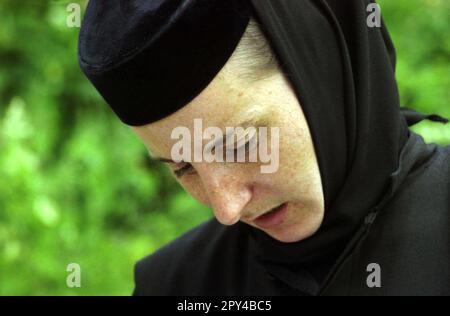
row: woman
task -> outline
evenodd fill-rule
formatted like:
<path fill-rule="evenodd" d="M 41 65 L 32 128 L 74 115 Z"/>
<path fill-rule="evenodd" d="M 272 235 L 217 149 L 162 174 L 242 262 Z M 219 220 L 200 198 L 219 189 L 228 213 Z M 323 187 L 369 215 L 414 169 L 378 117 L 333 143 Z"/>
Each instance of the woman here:
<path fill-rule="evenodd" d="M 136 295 L 357 295 L 450 294 L 449 249 L 450 197 L 450 149 L 424 143 L 421 137 L 407 130 L 409 125 L 427 118 L 445 121 L 437 116 L 426 117 L 409 110 L 400 110 L 395 74 L 395 52 L 385 26 L 377 27 L 367 23 L 369 1 L 357 0 L 253 0 L 200 0 L 116 1 L 112 4 L 90 0 L 80 35 L 79 60 L 84 72 L 122 121 L 133 128 L 154 158 L 168 163 L 180 183 L 192 196 L 213 209 L 215 218 L 182 236 L 136 265 Z M 196 159 L 173 159 L 178 139 L 173 132 L 180 127 L 194 135 L 195 123 L 199 118 L 204 128 L 215 127 L 222 131 L 229 127 L 279 128 L 279 142 L 269 149 L 278 154 L 279 166 L 274 173 L 261 173 L 261 163 L 233 163 Z M 216 144 L 211 152 L 230 149 L 222 141 Z M 178 152 L 184 157 L 192 148 L 185 148 Z M 236 135 L 248 142 L 250 135 Z"/>

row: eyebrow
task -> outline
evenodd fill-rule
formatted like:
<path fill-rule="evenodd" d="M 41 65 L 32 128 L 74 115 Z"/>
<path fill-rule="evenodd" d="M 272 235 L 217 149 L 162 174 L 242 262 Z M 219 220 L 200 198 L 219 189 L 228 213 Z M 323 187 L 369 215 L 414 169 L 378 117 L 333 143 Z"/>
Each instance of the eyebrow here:
<path fill-rule="evenodd" d="M 152 161 L 154 161 L 164 163 L 177 164 L 177 162 L 176 162 L 171 159 L 160 157 L 154 157 L 150 155 L 151 156 L 149 156 Z M 180 163 L 184 163 L 182 160 Z"/>

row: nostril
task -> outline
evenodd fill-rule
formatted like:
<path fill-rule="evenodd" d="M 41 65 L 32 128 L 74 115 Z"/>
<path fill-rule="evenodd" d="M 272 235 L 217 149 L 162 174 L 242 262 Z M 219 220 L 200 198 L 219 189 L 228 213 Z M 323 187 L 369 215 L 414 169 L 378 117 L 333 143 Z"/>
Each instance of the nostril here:
<path fill-rule="evenodd" d="M 229 212 L 217 212 L 216 215 L 217 220 L 222 224 L 227 226 L 231 226 L 235 224 L 240 221 L 241 216 L 238 214 L 234 216 L 230 214 L 227 213 Z"/>
<path fill-rule="evenodd" d="M 206 187 L 207 196 L 216 218 L 221 224 L 229 226 L 233 225 L 240 221 L 245 212 L 244 211 L 252 197 L 250 187 L 244 184 L 244 181 L 230 181 L 230 176 L 228 181 L 218 181 L 212 185 L 212 181 L 209 181 Z"/>

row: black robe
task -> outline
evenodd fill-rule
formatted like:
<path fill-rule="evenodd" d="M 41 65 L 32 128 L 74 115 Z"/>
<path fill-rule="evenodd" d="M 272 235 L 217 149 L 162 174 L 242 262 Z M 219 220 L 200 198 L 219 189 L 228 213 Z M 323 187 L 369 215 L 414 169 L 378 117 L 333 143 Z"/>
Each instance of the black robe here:
<path fill-rule="evenodd" d="M 227 228 L 212 220 L 191 231 L 137 264 L 135 269 L 136 295 L 401 295 L 434 295 L 450 294 L 450 149 L 424 143 L 421 137 L 409 131 L 408 126 L 427 119 L 444 121 L 436 116 L 424 116 L 409 110 L 401 110 L 395 75 L 395 50 L 385 25 L 370 27 L 367 22 L 370 0 L 251 0 L 254 12 L 299 100 L 311 131 L 324 189 L 325 217 L 319 231 L 309 238 L 293 244 L 277 242 L 264 233 L 242 223 Z"/>
<path fill-rule="evenodd" d="M 192 230 L 138 263 L 135 269 L 135 295 L 330 295 L 450 295 L 450 147 L 425 145 L 420 136 L 412 134 L 404 150 L 413 153 L 414 159 L 405 159 L 392 178 L 392 186 L 400 185 L 401 189 L 393 196 L 387 193 L 383 207 L 375 212 L 370 212 L 344 250 L 326 271 L 327 277 L 320 280 L 305 274 L 312 273 L 308 268 L 295 278 L 285 275 L 274 266 L 267 265 L 259 259 L 258 247 L 249 227 L 242 223 L 229 227 L 223 226 L 213 219 Z M 367 269 L 371 263 L 379 264 L 381 287 L 369 287 L 367 281 L 373 271 Z"/>

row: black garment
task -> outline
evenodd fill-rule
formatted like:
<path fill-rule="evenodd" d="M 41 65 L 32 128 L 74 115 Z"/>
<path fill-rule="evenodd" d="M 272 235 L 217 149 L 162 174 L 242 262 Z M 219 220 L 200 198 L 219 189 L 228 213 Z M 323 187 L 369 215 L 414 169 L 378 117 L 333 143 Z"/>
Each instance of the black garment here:
<path fill-rule="evenodd" d="M 325 217 L 319 231 L 308 239 L 289 244 L 279 242 L 264 233 L 241 224 L 231 228 L 220 227 L 214 220 L 188 234 L 136 266 L 136 294 L 260 294 L 425 294 L 450 294 L 450 278 L 445 266 L 449 263 L 450 170 L 449 149 L 425 144 L 419 137 L 409 132 L 407 122 L 413 124 L 423 118 L 405 110 L 401 113 L 395 74 L 395 51 L 385 26 L 370 29 L 367 24 L 369 0 L 252 0 L 254 13 L 278 58 L 299 99 L 310 128 L 319 164 L 325 197 Z M 367 266 L 371 263 L 379 263 L 382 269 L 383 285 L 381 289 L 369 289 L 366 284 Z"/>
<path fill-rule="evenodd" d="M 448 267 L 450 262 L 450 148 L 424 144 L 420 136 L 412 134 L 403 152 L 400 167 L 392 176 L 392 187 L 385 196 L 380 209 L 370 213 L 333 267 L 329 276 L 324 284 L 318 285 L 311 276 L 311 271 L 304 269 L 293 279 L 274 268 L 260 259 L 261 253 L 253 236 L 250 227 L 241 223 L 228 227 L 220 224 L 214 219 L 196 228 L 138 263 L 135 270 L 135 295 L 341 295 L 450 295 L 450 271 Z M 367 268 L 372 262 L 381 266 L 381 288 L 368 288 L 366 281 L 369 275 Z"/>

